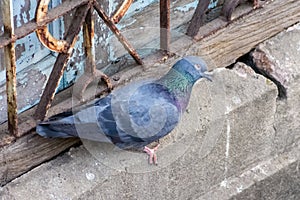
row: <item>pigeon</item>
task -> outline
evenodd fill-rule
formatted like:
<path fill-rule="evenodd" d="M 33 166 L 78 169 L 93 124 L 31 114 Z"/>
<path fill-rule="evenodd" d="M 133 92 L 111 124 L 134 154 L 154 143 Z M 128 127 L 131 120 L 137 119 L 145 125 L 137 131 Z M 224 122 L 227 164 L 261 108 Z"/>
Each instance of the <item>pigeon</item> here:
<path fill-rule="evenodd" d="M 76 112 L 64 112 L 51 117 L 47 121 L 42 121 L 37 124 L 36 131 L 39 135 L 49 138 L 61 138 L 76 137 L 101 142 L 110 142 L 122 149 L 133 149 L 142 150 L 148 154 L 150 164 L 157 164 L 157 160 L 156 151 L 159 145 L 153 148 L 147 147 L 147 145 L 158 140 L 171 132 L 179 122 L 181 116 L 185 111 L 189 101 L 193 85 L 201 78 L 205 78 L 211 81 L 211 77 L 207 73 L 207 66 L 205 62 L 202 58 L 195 56 L 186 56 L 176 62 L 172 67 L 165 75 L 158 79 L 149 81 L 133 82 L 121 88 L 114 91 L 105 97 L 95 100 L 92 104 L 88 105 Z"/>

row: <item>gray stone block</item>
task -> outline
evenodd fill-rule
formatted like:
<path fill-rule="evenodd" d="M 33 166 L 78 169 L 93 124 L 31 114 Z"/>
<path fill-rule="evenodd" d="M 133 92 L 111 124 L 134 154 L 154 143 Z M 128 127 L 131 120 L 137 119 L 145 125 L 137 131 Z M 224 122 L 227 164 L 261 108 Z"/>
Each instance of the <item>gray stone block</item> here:
<path fill-rule="evenodd" d="M 276 80 L 279 86 L 286 94 L 286 99 L 279 100 L 276 111 L 274 127 L 276 130 L 276 139 L 275 137 L 276 150 L 273 154 L 281 153 L 290 149 L 296 142 L 300 140 L 300 112 L 299 114 L 300 106 L 300 69 L 299 65 L 300 61 L 300 23 L 292 27 L 259 45 L 253 53 L 254 61 L 259 69 L 268 76 Z"/>
<path fill-rule="evenodd" d="M 298 160 L 281 169 L 274 174 L 271 175 L 261 181 L 255 183 L 250 187 L 239 194 L 231 198 L 233 200 L 237 200 L 241 199 L 246 200 L 255 200 L 259 199 L 270 200 L 298 200 L 300 197 L 300 181 L 299 164 L 299 160 Z"/>
<path fill-rule="evenodd" d="M 290 151 L 279 155 L 275 157 L 266 158 L 262 162 L 258 163 L 253 167 L 242 172 L 242 174 L 237 174 L 231 177 L 227 181 L 227 187 L 216 187 L 198 198 L 202 200 L 220 199 L 245 200 L 257 200 L 264 199 L 268 200 L 279 199 L 286 200 L 299 199 L 300 195 L 299 185 L 300 183 L 299 159 L 300 151 L 300 145 L 297 146 Z"/>
<path fill-rule="evenodd" d="M 149 199 L 157 198 L 164 199 L 195 199 L 207 193 L 215 187 L 227 188 L 229 177 L 241 173 L 246 169 L 261 161 L 270 155 L 275 134 L 273 127 L 276 104 L 277 90 L 274 84 L 263 77 L 254 73 L 249 67 L 239 64 L 233 70 L 225 69 L 219 69 L 212 72 L 213 82 L 200 81 L 194 88 L 190 103 L 180 125 L 167 137 L 161 141 L 161 147 L 158 152 L 159 166 L 148 166 L 147 161 L 147 155 L 139 152 L 127 152 L 118 150 L 111 146 L 83 141 L 83 146 L 76 148 L 61 156 L 32 170 L 3 187 L 0 192 L 2 197 L 7 198 L 22 199 L 26 196 L 32 199 Z"/>

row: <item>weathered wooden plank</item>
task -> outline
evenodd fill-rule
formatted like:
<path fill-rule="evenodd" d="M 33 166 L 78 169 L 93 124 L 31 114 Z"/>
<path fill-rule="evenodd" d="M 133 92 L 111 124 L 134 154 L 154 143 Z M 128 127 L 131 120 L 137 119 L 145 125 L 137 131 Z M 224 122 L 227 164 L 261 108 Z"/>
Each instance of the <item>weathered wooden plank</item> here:
<path fill-rule="evenodd" d="M 265 4 L 263 8 L 255 10 L 247 15 L 234 21 L 223 28 L 217 31 L 213 34 L 191 45 L 188 49 L 187 54 L 197 54 L 205 57 L 209 57 L 208 61 L 210 69 L 227 66 L 235 62 L 236 59 L 248 52 L 258 44 L 267 39 L 275 35 L 286 28 L 300 21 L 300 0 L 288 0 L 284 1 L 276 0 L 275 1 L 271 1 Z M 214 23 L 221 23 L 219 18 L 200 28 L 198 35 L 201 39 L 201 33 Z"/>
<path fill-rule="evenodd" d="M 14 143 L 13 148 L 10 146 L 5 147 L 0 150 L 0 186 L 18 176 L 24 173 L 35 166 L 36 166 L 42 162 L 46 161 L 52 157 L 57 155 L 63 151 L 68 147 L 77 144 L 79 144 L 80 140 L 72 138 L 73 139 L 46 139 L 39 136 L 35 134 L 30 134 L 23 137 L 18 140 Z"/>
<path fill-rule="evenodd" d="M 248 15 L 240 19 L 235 20 L 230 24 L 213 34 L 197 42 L 185 37 L 181 37 L 171 43 L 171 48 L 178 47 L 179 55 L 186 54 L 197 54 L 212 58 L 208 60 L 210 70 L 219 67 L 224 67 L 233 63 L 237 57 L 246 53 L 257 44 L 299 21 L 300 21 L 300 9 L 299 0 L 288 0 L 286 1 L 276 0 L 253 12 Z M 1 178 L 1 185 L 42 162 L 50 159 L 75 143 L 68 140 L 55 140 L 43 139 L 38 136 L 34 136 L 35 133 L 30 133 L 11 145 L 5 147 L 0 150 L 0 174 L 4 174 Z M 139 66 L 131 69 L 116 75 L 120 77 L 120 81 L 114 82 L 114 86 L 117 83 L 125 82 L 138 74 L 142 78 L 146 75 Z M 70 98 L 58 103 L 54 103 L 52 108 L 49 111 L 49 116 L 71 108 Z M 22 114 L 19 118 L 22 124 L 33 119 L 29 117 L 27 121 L 22 119 L 34 111 L 30 110 Z M 72 88 L 63 92 L 69 94 L 65 96 L 57 95 L 55 99 L 61 99 L 71 96 Z M 168 65 L 160 65 L 154 69 L 161 74 L 163 70 L 167 70 Z M 34 121 L 31 120 L 30 127 L 26 126 L 26 128 L 34 128 Z M 34 154 L 34 161 L 27 158 Z M 145 60 L 145 68 L 151 65 Z M 80 103 L 73 100 L 73 105 L 77 105 Z M 176 19 L 172 19 L 172 23 L 177 23 Z M 91 95 L 95 95 L 95 91 L 91 91 Z M 191 15 L 193 11 L 186 13 Z M 149 12 L 150 16 L 159 16 L 157 15 L 152 15 Z M 28 144 L 31 148 L 26 147 Z M 148 57 L 146 59 L 154 59 Z M 152 21 L 157 19 L 151 19 Z"/>

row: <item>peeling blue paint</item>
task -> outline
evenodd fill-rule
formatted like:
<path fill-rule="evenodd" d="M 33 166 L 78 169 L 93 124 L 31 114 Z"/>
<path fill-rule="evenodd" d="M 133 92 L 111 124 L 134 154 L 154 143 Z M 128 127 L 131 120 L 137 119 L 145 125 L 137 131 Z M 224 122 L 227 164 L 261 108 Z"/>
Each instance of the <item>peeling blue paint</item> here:
<path fill-rule="evenodd" d="M 129 17 L 137 13 L 142 11 L 146 7 L 155 2 L 158 2 L 158 0 L 145 0 L 141 1 L 137 0 L 138 1 L 134 1 L 128 10 L 125 16 L 123 17 Z"/>
<path fill-rule="evenodd" d="M 183 12 L 187 12 L 191 9 L 195 9 L 196 8 L 199 1 L 197 0 L 195 1 L 194 1 L 183 6 L 175 8 L 174 10 L 176 11 Z M 215 8 L 217 6 L 218 0 L 211 0 L 209 5 L 208 8 L 209 9 Z"/>
<path fill-rule="evenodd" d="M 108 6 L 109 4 L 108 9 L 108 14 L 110 17 L 115 10 L 116 9 L 118 4 L 119 4 L 118 1 L 114 0 L 109 0 L 109 2 Z"/>
<path fill-rule="evenodd" d="M 177 7 L 173 10 L 177 11 L 182 12 L 187 12 L 191 9 L 197 8 L 196 7 L 198 3 L 198 1 L 193 1 L 195 2 L 192 2 L 183 6 Z"/>
<path fill-rule="evenodd" d="M 131 25 L 135 23 L 136 21 L 137 20 L 133 19 L 129 22 L 124 24 L 125 23 L 120 23 L 116 25 L 119 30 L 123 30 L 122 29 Z"/>
<path fill-rule="evenodd" d="M 208 7 L 210 9 L 215 8 L 217 5 L 219 0 L 211 0 L 211 1 Z"/>

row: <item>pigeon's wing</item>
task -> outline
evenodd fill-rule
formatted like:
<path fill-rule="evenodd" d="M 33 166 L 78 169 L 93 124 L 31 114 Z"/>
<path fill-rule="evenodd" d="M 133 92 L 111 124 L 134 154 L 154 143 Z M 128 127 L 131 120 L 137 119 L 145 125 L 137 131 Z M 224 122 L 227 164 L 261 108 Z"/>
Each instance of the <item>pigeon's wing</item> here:
<path fill-rule="evenodd" d="M 105 97 L 100 99 L 93 104 L 81 110 L 75 114 L 74 115 L 74 123 L 79 137 L 85 139 L 101 142 L 111 142 L 109 138 L 105 135 L 106 130 L 104 130 L 100 123 L 98 119 L 99 113 L 101 113 L 106 116 L 106 121 L 105 122 L 107 123 L 109 116 L 107 110 L 110 110 L 110 100 L 111 96 L 109 95 Z M 106 125 L 106 128 L 110 128 L 110 126 Z"/>
<path fill-rule="evenodd" d="M 139 83 L 129 85 L 113 92 L 109 95 L 96 101 L 92 104 L 75 113 L 70 112 L 57 115 L 44 122 L 41 122 L 37 127 L 37 132 L 44 137 L 76 137 L 103 142 L 112 142 L 122 148 L 140 148 L 166 135 L 175 127 L 179 120 L 180 114 L 176 106 L 176 101 L 168 91 L 161 85 L 143 81 Z"/>
<path fill-rule="evenodd" d="M 174 129 L 178 122 L 180 117 L 179 109 L 176 106 L 176 99 L 161 85 L 150 82 L 146 84 L 138 85 L 133 88 L 125 88 L 112 95 L 111 102 L 111 108 L 112 116 L 116 123 L 116 128 L 118 136 L 120 140 L 119 142 L 129 146 L 138 147 L 144 146 L 164 136 Z"/>

